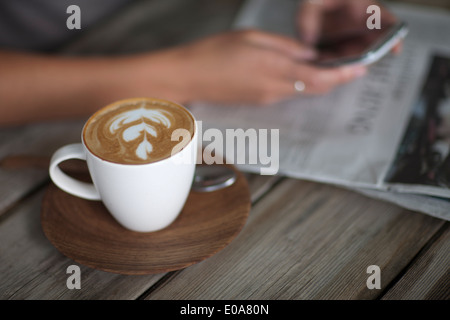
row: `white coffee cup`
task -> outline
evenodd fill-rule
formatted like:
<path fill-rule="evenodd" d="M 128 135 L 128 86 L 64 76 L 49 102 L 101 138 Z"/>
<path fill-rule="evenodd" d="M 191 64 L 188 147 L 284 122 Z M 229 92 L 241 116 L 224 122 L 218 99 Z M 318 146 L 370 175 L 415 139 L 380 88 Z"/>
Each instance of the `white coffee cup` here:
<path fill-rule="evenodd" d="M 87 148 L 82 134 L 81 143 L 67 145 L 57 150 L 51 158 L 49 171 L 52 181 L 62 190 L 80 198 L 91 200 L 101 200 L 114 218 L 124 227 L 133 231 L 142 232 L 150 232 L 162 229 L 170 225 L 178 216 L 184 206 L 190 191 L 194 176 L 197 153 L 197 123 L 192 115 L 195 125 L 194 135 L 187 145 L 180 151 L 165 159 L 145 164 L 123 164 L 106 161 L 96 156 Z M 57 166 L 62 162 L 70 159 L 80 159 L 86 161 L 93 184 L 82 182 L 67 175 Z"/>

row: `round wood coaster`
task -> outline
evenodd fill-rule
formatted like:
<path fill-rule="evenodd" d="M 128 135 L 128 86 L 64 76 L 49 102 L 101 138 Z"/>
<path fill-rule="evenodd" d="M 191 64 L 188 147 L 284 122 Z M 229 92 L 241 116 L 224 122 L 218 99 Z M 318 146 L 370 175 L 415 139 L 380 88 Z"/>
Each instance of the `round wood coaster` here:
<path fill-rule="evenodd" d="M 79 263 L 90 267 L 114 273 L 136 275 L 160 273 L 181 269 L 199 262 L 217 253 L 231 242 L 238 234 L 246 223 L 250 209 L 250 196 L 247 182 L 244 176 L 232 166 L 238 175 L 236 182 L 231 186 L 214 192 L 200 193 L 191 191 L 184 208 L 176 220 L 169 226 L 162 230 L 148 233 L 141 233 L 128 230 L 118 224 L 101 202 L 80 199 L 64 192 L 51 183 L 47 190 L 42 204 L 41 221 L 43 230 L 47 238 L 61 253 Z M 81 167 L 69 174 L 87 180 L 89 176 L 85 168 Z"/>

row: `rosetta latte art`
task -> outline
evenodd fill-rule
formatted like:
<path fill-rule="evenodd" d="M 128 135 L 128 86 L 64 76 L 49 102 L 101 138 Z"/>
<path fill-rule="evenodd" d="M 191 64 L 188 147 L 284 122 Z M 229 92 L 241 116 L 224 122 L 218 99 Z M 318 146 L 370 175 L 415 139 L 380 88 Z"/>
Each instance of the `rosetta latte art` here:
<path fill-rule="evenodd" d="M 171 135 L 174 130 L 180 128 L 187 129 L 193 136 L 194 124 L 192 117 L 180 106 L 159 100 L 132 100 L 108 107 L 93 116 L 86 125 L 83 136 L 86 144 L 92 153 L 106 160 L 119 163 L 147 163 L 157 161 L 169 157 L 174 147 L 179 145 L 179 141 L 172 141 Z"/>
<path fill-rule="evenodd" d="M 155 124 L 159 124 L 169 128 L 171 127 L 171 122 L 169 118 L 164 110 L 149 110 L 144 107 L 135 110 L 131 110 L 117 116 L 111 124 L 109 128 L 111 134 L 115 134 L 122 128 L 126 129 L 122 131 L 122 135 L 117 138 L 122 139 L 125 144 L 126 143 L 138 139 L 141 141 L 135 151 L 136 156 L 141 159 L 147 160 L 153 149 L 151 142 L 149 140 L 149 136 L 157 137 L 158 133 Z"/>

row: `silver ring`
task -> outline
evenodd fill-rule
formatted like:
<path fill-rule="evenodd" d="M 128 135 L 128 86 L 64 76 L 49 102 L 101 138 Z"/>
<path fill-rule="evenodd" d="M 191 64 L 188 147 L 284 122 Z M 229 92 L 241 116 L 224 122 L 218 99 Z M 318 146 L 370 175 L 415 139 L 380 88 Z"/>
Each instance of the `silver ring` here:
<path fill-rule="evenodd" d="M 299 92 L 303 92 L 306 88 L 306 86 L 304 82 L 302 81 L 298 80 L 294 82 L 294 87 L 295 91 Z"/>

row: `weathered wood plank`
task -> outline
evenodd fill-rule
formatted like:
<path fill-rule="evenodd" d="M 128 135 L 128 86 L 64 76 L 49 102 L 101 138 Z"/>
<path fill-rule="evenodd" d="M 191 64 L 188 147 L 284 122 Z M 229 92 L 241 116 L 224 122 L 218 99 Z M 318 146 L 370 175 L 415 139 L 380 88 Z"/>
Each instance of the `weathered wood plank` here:
<path fill-rule="evenodd" d="M 79 265 L 81 269 L 81 289 L 69 290 L 65 284 L 70 274 L 66 274 L 67 266 L 79 264 L 59 253 L 46 238 L 42 231 L 40 221 L 40 210 L 43 194 L 42 190 L 13 209 L 13 213 L 9 215 L 0 225 L 0 299 L 135 299 L 165 274 L 142 276 L 127 276 L 104 272 Z"/>
<path fill-rule="evenodd" d="M 0 130 L 0 161 L 10 155 L 24 154 L 44 156 L 49 156 L 60 147 L 69 143 L 80 142 L 81 132 L 83 123 L 79 120 L 56 123 L 43 123 Z M 0 216 L 16 202 L 32 190 L 41 185 L 48 179 L 48 174 L 46 170 L 31 168 L 4 168 L 0 167 Z"/>
<path fill-rule="evenodd" d="M 253 205 L 256 202 L 261 198 L 274 187 L 277 183 L 283 179 L 283 177 L 277 176 L 266 176 L 254 174 L 246 174 L 246 176 L 249 186 L 251 197 L 251 201 Z"/>
<path fill-rule="evenodd" d="M 381 269 L 382 289 L 403 269 L 444 222 L 428 216 L 404 210 L 396 206 L 367 198 L 352 192 L 329 186 L 314 183 L 285 179 L 255 205 L 247 225 L 235 241 L 216 256 L 180 272 L 168 282 L 148 294 L 147 299 L 375 299 L 381 290 L 369 290 L 365 284 L 369 276 L 366 272 L 369 265 L 378 265 Z"/>
<path fill-rule="evenodd" d="M 97 270 L 79 265 L 81 269 L 81 290 L 69 290 L 65 284 L 69 276 L 66 272 L 68 266 L 77 263 L 59 253 L 45 237 L 42 231 L 40 221 L 40 209 L 44 191 L 39 191 L 12 209 L 10 213 L 0 224 L 0 299 L 136 299 L 166 274 L 143 276 L 130 276 L 118 275 Z M 263 177 L 255 175 L 249 175 L 249 183 L 254 194 L 262 194 L 262 190 L 268 190 L 273 182 L 278 180 L 274 177 Z"/>
<path fill-rule="evenodd" d="M 406 273 L 381 299 L 410 300 L 450 300 L 450 229 L 447 222 L 444 231 L 437 240 L 432 243 L 431 246 L 422 252 L 414 263 L 409 268 Z"/>

